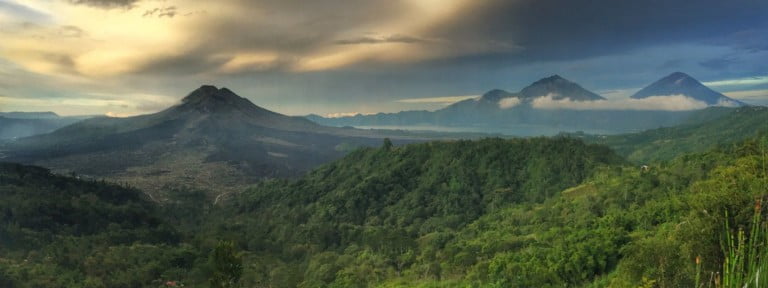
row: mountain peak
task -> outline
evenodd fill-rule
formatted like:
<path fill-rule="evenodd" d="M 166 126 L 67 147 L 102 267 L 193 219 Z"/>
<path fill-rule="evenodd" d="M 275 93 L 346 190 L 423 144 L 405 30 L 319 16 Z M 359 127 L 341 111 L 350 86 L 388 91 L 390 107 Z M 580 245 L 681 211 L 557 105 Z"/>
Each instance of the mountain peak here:
<path fill-rule="evenodd" d="M 569 81 L 557 74 L 554 74 L 554 75 L 541 79 L 540 81 L 550 82 L 559 81 Z"/>
<path fill-rule="evenodd" d="M 509 97 L 513 95 L 513 94 L 507 91 L 499 89 L 493 89 L 483 94 L 480 98 L 482 100 L 486 100 L 495 103 L 499 101 L 500 99 Z"/>
<path fill-rule="evenodd" d="M 604 98 L 590 91 L 585 89 L 579 85 L 564 78 L 558 75 L 553 75 L 539 80 L 521 90 L 520 94 L 525 98 L 529 99 L 541 97 L 552 96 L 555 100 L 568 99 L 576 101 L 582 101 L 603 100 Z"/>
<path fill-rule="evenodd" d="M 246 98 L 240 96 L 226 87 L 218 88 L 212 85 L 203 85 L 190 93 L 177 105 L 158 113 L 162 117 L 173 119 L 187 119 L 195 123 L 199 120 L 214 121 L 219 126 L 228 126 L 247 125 L 267 127 L 274 129 L 292 131 L 318 131 L 318 125 L 302 117 L 293 117 L 274 112 L 256 105 Z"/>
<path fill-rule="evenodd" d="M 212 85 L 203 85 L 192 92 L 182 99 L 182 103 L 180 107 L 189 109 L 193 109 L 205 112 L 224 111 L 240 110 L 241 111 L 268 111 L 257 106 L 245 98 L 241 97 L 227 88 L 218 88 Z"/>
<path fill-rule="evenodd" d="M 683 95 L 706 103 L 710 105 L 742 106 L 746 104 L 730 98 L 720 93 L 709 88 L 694 78 L 683 72 L 675 72 L 666 76 L 635 93 L 631 98 L 636 99 L 641 99 L 656 96 L 660 96 Z"/>
<path fill-rule="evenodd" d="M 667 76 L 667 77 L 678 78 L 693 78 L 687 74 L 683 72 L 677 71 L 678 72 L 674 72 Z"/>
<path fill-rule="evenodd" d="M 213 100 L 222 101 L 238 99 L 243 99 L 230 90 L 226 88 L 222 88 L 220 89 L 215 86 L 211 85 L 202 85 L 187 95 L 182 101 L 184 103 L 194 102 L 196 101 Z"/>
<path fill-rule="evenodd" d="M 681 72 L 675 72 L 659 80 L 663 82 L 668 82 L 678 86 L 685 86 L 704 85 L 692 77 L 685 73 Z"/>

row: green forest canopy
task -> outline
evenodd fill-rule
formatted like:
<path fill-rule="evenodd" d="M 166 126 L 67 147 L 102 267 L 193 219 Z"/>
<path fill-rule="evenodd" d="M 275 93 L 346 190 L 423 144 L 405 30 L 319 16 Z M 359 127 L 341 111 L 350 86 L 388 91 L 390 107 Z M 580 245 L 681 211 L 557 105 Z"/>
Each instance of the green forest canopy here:
<path fill-rule="evenodd" d="M 722 257 L 719 238 L 726 220 L 735 228 L 750 222 L 755 197 L 765 196 L 768 137 L 761 137 L 695 154 L 685 154 L 667 162 L 654 162 L 646 170 L 628 163 L 603 146 L 585 144 L 571 138 L 554 138 L 437 142 L 357 150 L 341 160 L 326 165 L 297 180 L 264 181 L 223 205 L 211 207 L 200 192 L 181 188 L 169 193 L 188 200 L 157 205 L 145 199 L 140 191 L 111 184 L 53 175 L 41 168 L 9 164 L 0 165 L 0 253 L 0 287 L 160 287 L 173 280 L 191 287 L 207 287 L 219 267 L 235 267 L 214 259 L 240 259 L 243 271 L 236 284 L 246 287 L 565 287 L 635 287 L 644 284 L 666 287 L 692 287 L 696 257 L 702 258 L 705 273 L 718 271 Z M 233 243 L 228 249 L 222 243 Z"/>

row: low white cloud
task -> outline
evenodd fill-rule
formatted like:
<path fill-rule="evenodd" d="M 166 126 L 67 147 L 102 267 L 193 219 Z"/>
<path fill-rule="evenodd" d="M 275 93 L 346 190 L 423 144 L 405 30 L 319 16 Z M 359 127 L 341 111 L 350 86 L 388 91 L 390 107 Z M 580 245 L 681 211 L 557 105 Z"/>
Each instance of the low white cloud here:
<path fill-rule="evenodd" d="M 633 99 L 629 98 L 625 99 L 600 100 L 592 101 L 573 101 L 569 99 L 555 100 L 552 94 L 532 100 L 532 107 L 539 109 L 557 109 L 580 110 L 649 110 L 672 111 L 683 111 L 703 109 L 708 107 L 707 103 L 682 95 L 654 96 L 641 99 Z"/>
<path fill-rule="evenodd" d="M 509 98 L 504 98 L 500 100 L 499 100 L 498 104 L 501 109 L 508 109 L 516 106 L 520 104 L 521 102 L 520 98 L 514 97 L 507 97 Z"/>
<path fill-rule="evenodd" d="M 639 91 L 642 88 L 628 88 L 626 89 L 616 89 L 597 91 L 597 95 L 598 94 L 608 99 L 621 99 L 628 98 L 632 95 Z"/>

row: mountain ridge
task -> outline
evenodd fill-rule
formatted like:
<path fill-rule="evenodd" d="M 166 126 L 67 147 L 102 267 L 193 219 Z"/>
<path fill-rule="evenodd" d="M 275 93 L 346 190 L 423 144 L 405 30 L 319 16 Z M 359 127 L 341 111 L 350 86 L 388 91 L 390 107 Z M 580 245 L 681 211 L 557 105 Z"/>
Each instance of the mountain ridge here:
<path fill-rule="evenodd" d="M 403 111 L 396 113 L 379 113 L 371 115 L 357 115 L 349 117 L 329 118 L 311 116 L 307 118 L 317 123 L 333 126 L 396 126 L 402 127 L 415 126 L 438 126 L 457 127 L 471 131 L 478 128 L 485 132 L 504 133 L 520 136 L 534 136 L 552 135 L 562 132 L 593 131 L 590 133 L 611 134 L 636 132 L 641 130 L 672 126 L 684 123 L 689 115 L 694 114 L 696 110 L 675 111 L 671 110 L 613 109 L 606 109 L 597 104 L 594 109 L 569 109 L 568 105 L 590 107 L 590 101 L 608 101 L 607 99 L 559 75 L 552 75 L 538 80 L 514 93 L 499 89 L 490 90 L 479 97 L 456 102 L 435 111 Z M 543 108 L 536 105 L 538 101 L 549 102 L 560 102 Z M 537 131 L 529 130 L 534 126 L 540 126 Z M 554 133 L 549 133 L 554 129 L 561 130 Z"/>
<path fill-rule="evenodd" d="M 0 112 L 0 117 L 12 118 L 17 119 L 55 119 L 61 117 L 57 113 L 50 111 L 29 112 L 12 111 L 8 112 Z"/>
<path fill-rule="evenodd" d="M 5 156 L 3 160 L 43 166 L 62 173 L 74 172 L 88 177 L 101 178 L 128 183 L 151 193 L 161 191 L 165 185 L 187 185 L 218 193 L 234 191 L 263 178 L 296 177 L 317 166 L 342 156 L 352 147 L 380 145 L 382 137 L 392 137 L 397 144 L 417 141 L 415 137 L 390 133 L 383 136 L 373 131 L 322 126 L 302 117 L 288 116 L 262 108 L 226 88 L 204 85 L 190 93 L 177 104 L 157 113 L 121 118 L 103 117 L 85 120 L 49 133 L 10 141 L 0 146 Z M 155 195 L 159 200 L 163 195 Z"/>

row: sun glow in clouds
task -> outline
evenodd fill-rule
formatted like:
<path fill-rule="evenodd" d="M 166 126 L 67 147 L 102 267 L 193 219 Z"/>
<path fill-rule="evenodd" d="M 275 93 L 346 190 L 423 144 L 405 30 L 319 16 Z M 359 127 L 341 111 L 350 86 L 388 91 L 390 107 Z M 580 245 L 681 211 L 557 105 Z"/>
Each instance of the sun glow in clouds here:
<path fill-rule="evenodd" d="M 440 48 L 447 44 L 438 39 L 425 39 L 419 36 L 427 29 L 452 16 L 470 0 L 408 0 L 385 6 L 399 7 L 398 13 L 354 25 L 344 25 L 320 32 L 328 40 L 303 43 L 310 35 L 298 32 L 296 25 L 305 23 L 304 17 L 324 17 L 335 10 L 326 8 L 308 15 L 293 5 L 280 3 L 247 3 L 232 1 L 201 2 L 180 0 L 120 2 L 103 1 L 104 5 L 76 5 L 71 1 L 27 0 L 1 0 L 0 5 L 0 57 L 31 72 L 67 82 L 90 83 L 96 84 L 106 79 L 115 80 L 126 75 L 141 75 L 156 66 L 178 65 L 186 61 L 196 61 L 207 64 L 195 66 L 191 64 L 182 72 L 190 74 L 223 75 L 257 71 L 280 70 L 289 72 L 321 71 L 341 68 L 367 61 L 388 62 L 409 62 L 482 51 L 486 47 Z M 340 45 L 339 40 L 371 37 L 379 42 L 374 45 Z M 249 28 L 235 34 L 225 28 Z M 174 11 L 170 14 L 155 15 L 157 11 Z"/>

